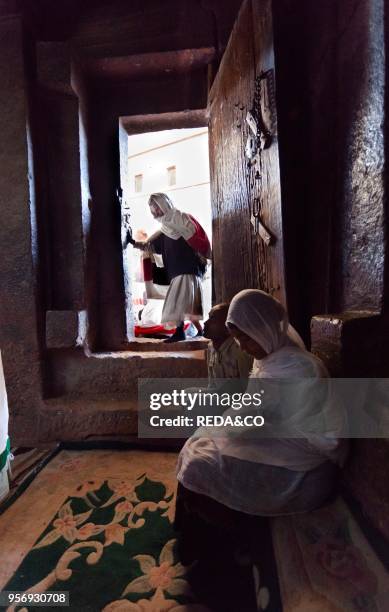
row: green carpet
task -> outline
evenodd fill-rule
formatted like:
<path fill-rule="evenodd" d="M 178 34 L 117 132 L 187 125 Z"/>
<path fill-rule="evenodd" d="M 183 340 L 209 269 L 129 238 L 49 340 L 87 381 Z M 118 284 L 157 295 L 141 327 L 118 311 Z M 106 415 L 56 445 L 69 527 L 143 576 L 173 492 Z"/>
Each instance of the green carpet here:
<path fill-rule="evenodd" d="M 136 487 L 126 486 L 125 482 L 107 480 L 97 489 L 87 483 L 79 488 L 84 497 L 69 497 L 22 563 L 13 579 L 6 585 L 5 590 L 25 591 L 40 584 L 45 587 L 36 590 L 64 590 L 70 592 L 71 606 L 86 610 L 136 610 L 139 606 L 124 605 L 116 606 L 116 599 L 135 603 L 142 599 L 157 600 L 162 602 L 164 598 L 181 603 L 190 603 L 190 589 L 185 577 L 186 569 L 179 563 L 175 553 L 175 534 L 168 516 L 173 495 L 165 498 L 166 490 L 162 483 L 148 480 L 145 476 L 141 476 Z"/>
<path fill-rule="evenodd" d="M 176 612 L 203 612 L 211 610 L 249 612 L 255 610 L 252 566 L 241 567 L 232 559 L 221 562 L 215 554 L 215 564 L 207 564 L 205 571 L 197 561 L 189 567 L 182 566 L 178 557 L 177 535 L 174 530 L 175 494 L 174 472 L 175 457 L 167 459 L 158 472 L 158 458 L 167 454 L 152 453 L 138 454 L 131 470 L 132 453 L 106 453 L 100 456 L 95 452 L 65 453 L 65 457 L 55 458 L 41 473 L 17 501 L 6 512 L 14 523 L 14 534 L 1 552 L 5 556 L 17 540 L 18 526 L 28 534 L 28 519 L 33 529 L 38 530 L 40 520 L 43 527 L 18 566 L 15 558 L 15 570 L 11 578 L 0 586 L 4 590 L 11 590 L 27 592 L 69 591 L 71 610 L 83 611 Z M 57 511 L 44 520 L 42 499 L 44 495 L 51 504 L 62 496 Z M 120 464 L 113 477 L 101 477 L 106 472 L 111 471 L 116 454 Z M 7 609 L 37 612 L 40 608 L 25 604 Z M 124 466 L 123 454 L 128 456 L 127 474 L 117 476 Z M 112 464 L 104 467 L 104 457 L 109 457 L 107 463 Z M 147 469 L 142 472 L 139 468 L 144 464 Z M 63 495 L 69 488 L 72 495 Z M 45 610 L 59 610 L 53 606 Z"/>

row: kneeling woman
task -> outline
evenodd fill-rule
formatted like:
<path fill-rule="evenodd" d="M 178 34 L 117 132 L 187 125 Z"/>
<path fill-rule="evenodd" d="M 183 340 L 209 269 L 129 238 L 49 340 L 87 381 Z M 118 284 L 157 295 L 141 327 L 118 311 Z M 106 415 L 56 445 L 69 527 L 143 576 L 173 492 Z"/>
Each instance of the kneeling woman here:
<path fill-rule="evenodd" d="M 198 437 L 198 432 L 187 441 L 180 454 L 178 464 L 179 493 L 183 500 L 187 497 L 187 506 L 206 518 L 208 510 L 215 515 L 222 507 L 251 515 L 270 516 L 309 511 L 322 505 L 332 494 L 336 480 L 337 466 L 343 463 L 347 449 L 345 441 L 338 437 L 341 427 L 336 405 L 327 400 L 323 404 L 318 404 L 317 399 L 309 390 L 298 397 L 303 401 L 293 404 L 294 415 L 287 411 L 288 406 L 273 403 L 271 409 L 287 415 L 298 431 L 304 431 L 304 426 L 312 424 L 317 416 L 327 422 L 338 424 L 338 432 L 333 428 L 328 432 L 318 431 L 306 437 L 253 438 L 245 432 L 237 434 L 209 437 Z M 254 364 L 250 379 L 317 379 L 329 376 L 322 362 L 305 349 L 303 342 L 297 333 L 289 324 L 286 312 L 281 304 L 271 296 L 259 290 L 245 290 L 236 295 L 230 305 L 226 325 L 243 350 L 254 357 Z M 307 386 L 312 385 L 315 381 L 307 381 Z M 223 520 L 218 516 L 219 525 Z"/>

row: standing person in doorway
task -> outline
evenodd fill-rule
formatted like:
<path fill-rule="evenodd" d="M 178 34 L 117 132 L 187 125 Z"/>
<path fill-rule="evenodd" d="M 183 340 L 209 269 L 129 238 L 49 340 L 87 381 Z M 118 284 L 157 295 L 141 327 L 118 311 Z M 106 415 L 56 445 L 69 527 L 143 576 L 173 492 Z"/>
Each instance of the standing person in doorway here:
<path fill-rule="evenodd" d="M 172 337 L 164 342 L 175 342 L 185 340 L 184 322 L 187 318 L 193 322 L 197 329 L 199 337 L 204 334 L 200 322 L 203 317 L 203 299 L 201 282 L 206 269 L 207 261 L 211 259 L 211 249 L 209 240 L 204 230 L 194 217 L 175 208 L 169 197 L 163 193 L 155 193 L 150 196 L 149 202 L 150 210 L 154 218 L 161 223 L 161 230 L 154 234 L 144 243 L 135 242 L 130 235 L 126 239 L 137 248 L 161 255 L 170 283 L 164 305 L 162 316 L 162 323 L 172 323 L 176 325 L 176 330 Z"/>

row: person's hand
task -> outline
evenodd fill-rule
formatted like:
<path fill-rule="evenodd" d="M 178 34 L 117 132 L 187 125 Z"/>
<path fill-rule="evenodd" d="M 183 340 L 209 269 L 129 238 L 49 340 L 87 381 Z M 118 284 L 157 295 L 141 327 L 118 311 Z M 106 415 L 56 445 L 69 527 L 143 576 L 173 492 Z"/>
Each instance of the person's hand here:
<path fill-rule="evenodd" d="M 123 246 L 124 250 L 128 245 L 129 244 L 133 244 L 131 245 L 135 246 L 136 242 L 133 238 L 131 229 L 127 229 L 127 231 Z"/>

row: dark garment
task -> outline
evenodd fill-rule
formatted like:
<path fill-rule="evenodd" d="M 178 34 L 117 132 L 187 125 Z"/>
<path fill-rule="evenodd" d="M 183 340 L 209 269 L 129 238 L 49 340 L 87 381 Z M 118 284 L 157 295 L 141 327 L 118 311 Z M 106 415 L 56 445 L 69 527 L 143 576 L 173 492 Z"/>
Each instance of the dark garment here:
<path fill-rule="evenodd" d="M 181 563 L 204 569 L 206 585 L 210 575 L 215 578 L 215 573 L 220 573 L 223 579 L 223 591 L 233 596 L 236 577 L 232 578 L 233 589 L 229 583 L 229 574 L 226 570 L 231 563 L 234 567 L 235 573 L 245 568 L 254 568 L 254 574 L 259 573 L 261 588 L 265 586 L 270 595 L 265 612 L 280 612 L 282 607 L 277 568 L 273 544 L 270 518 L 249 515 L 228 508 L 208 497 L 190 491 L 179 483 L 177 491 L 175 521 L 174 525 L 177 533 L 177 547 Z M 229 610 L 251 610 L 249 604 L 242 608 L 242 603 L 230 602 L 224 601 L 222 606 L 214 605 L 210 609 L 225 612 Z M 243 564 L 237 565 L 243 554 Z M 252 610 L 258 611 L 258 606 L 253 606 Z"/>
<path fill-rule="evenodd" d="M 162 267 L 158 267 L 156 264 L 152 263 L 152 279 L 153 283 L 159 285 L 166 286 L 170 284 L 170 281 L 166 272 L 166 269 Z"/>
<path fill-rule="evenodd" d="M 187 274 L 191 274 L 202 277 L 204 273 L 204 265 L 199 257 L 196 253 L 182 237 L 176 240 L 172 239 L 162 234 L 155 239 L 151 243 L 155 253 L 162 255 L 163 262 L 169 281 L 180 275 Z"/>

